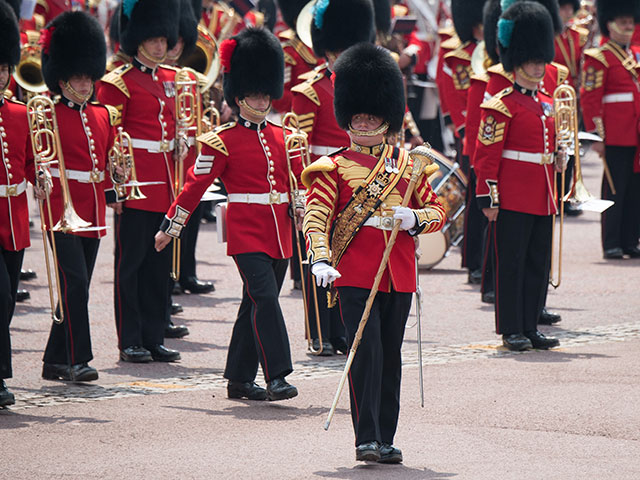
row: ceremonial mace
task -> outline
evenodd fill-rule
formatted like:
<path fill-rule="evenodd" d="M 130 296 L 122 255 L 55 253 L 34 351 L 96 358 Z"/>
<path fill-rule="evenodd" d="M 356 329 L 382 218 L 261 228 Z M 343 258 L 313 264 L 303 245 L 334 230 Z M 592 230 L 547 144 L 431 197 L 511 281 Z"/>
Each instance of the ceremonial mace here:
<path fill-rule="evenodd" d="M 380 281 L 385 270 L 401 224 L 401 220 L 396 219 L 388 242 L 386 247 L 369 295 L 346 362 L 342 376 L 326 421 L 323 429 L 328 430 L 347 377 L 367 323 L 374 300 L 379 288 Z M 432 162 L 431 147 L 427 142 L 421 146 L 417 147 L 410 151 L 409 155 L 413 162 L 411 177 L 408 187 L 403 198 L 401 206 L 406 207 L 410 199 L 414 192 L 418 178 L 423 171 L 425 165 Z"/>

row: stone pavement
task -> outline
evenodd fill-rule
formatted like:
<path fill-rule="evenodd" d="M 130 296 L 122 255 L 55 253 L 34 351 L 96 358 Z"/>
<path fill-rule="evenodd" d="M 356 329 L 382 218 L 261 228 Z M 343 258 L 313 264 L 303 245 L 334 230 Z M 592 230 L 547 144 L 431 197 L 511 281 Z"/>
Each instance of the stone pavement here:
<path fill-rule="evenodd" d="M 174 298 L 186 308 L 175 320 L 190 326 L 191 336 L 165 342 L 183 353 L 180 363 L 136 365 L 118 362 L 112 299 L 112 235 L 102 242 L 91 291 L 93 365 L 101 372 L 98 382 L 76 385 L 41 380 L 41 359 L 50 324 L 39 230 L 32 230 L 32 247 L 27 253 L 24 266 L 38 270 L 39 278 L 23 285 L 31 290 L 32 300 L 19 305 L 12 324 L 15 377 L 7 382 L 17 398 L 16 406 L 0 412 L 1 465 L 0 479 L 81 478 L 225 478 L 297 479 L 312 478 L 541 479 L 640 479 L 640 337 L 639 260 L 605 261 L 601 258 L 598 214 L 589 213 L 566 220 L 562 287 L 549 293 L 548 306 L 564 315 L 561 323 L 543 330 L 561 339 L 561 349 L 516 354 L 503 350 L 493 329 L 493 306 L 481 304 L 477 288 L 466 284 L 456 248 L 434 270 L 420 274 L 425 296 L 422 324 L 425 408 L 420 407 L 415 316 L 410 317 L 403 351 L 404 373 L 400 422 L 396 442 L 406 456 L 403 466 L 364 465 L 355 462 L 347 394 L 343 394 L 329 432 L 321 429 L 341 375 L 344 357 L 317 358 L 306 354 L 299 295 L 286 280 L 281 300 L 289 332 L 295 371 L 288 379 L 299 388 L 300 396 L 285 402 L 228 401 L 222 376 L 229 336 L 239 302 L 240 284 L 235 268 L 216 239 L 215 225 L 203 225 L 198 246 L 199 278 L 215 280 L 216 291 L 205 296 L 185 295 Z M 600 164 L 590 157 L 585 165 L 585 179 L 592 194 L 599 192 Z"/>

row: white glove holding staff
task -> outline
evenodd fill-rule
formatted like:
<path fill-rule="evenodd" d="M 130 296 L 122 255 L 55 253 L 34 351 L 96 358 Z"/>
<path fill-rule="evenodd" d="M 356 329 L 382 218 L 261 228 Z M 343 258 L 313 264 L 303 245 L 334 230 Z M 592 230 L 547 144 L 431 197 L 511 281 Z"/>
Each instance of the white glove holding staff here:
<path fill-rule="evenodd" d="M 317 286 L 327 287 L 331 283 L 336 279 L 341 277 L 341 275 L 335 268 L 331 267 L 328 263 L 324 262 L 314 263 L 311 267 L 311 272 L 316 278 L 316 282 Z"/>
<path fill-rule="evenodd" d="M 401 220 L 400 229 L 403 230 L 410 230 L 414 228 L 416 224 L 416 217 L 412 209 L 407 207 L 399 206 L 395 206 L 391 208 L 395 211 L 393 216 L 394 220 Z"/>

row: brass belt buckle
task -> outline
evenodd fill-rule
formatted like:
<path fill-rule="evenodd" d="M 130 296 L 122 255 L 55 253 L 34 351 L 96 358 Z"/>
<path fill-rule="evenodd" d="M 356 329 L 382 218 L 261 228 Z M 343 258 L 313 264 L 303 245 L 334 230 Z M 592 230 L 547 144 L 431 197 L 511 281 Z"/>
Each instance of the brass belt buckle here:
<path fill-rule="evenodd" d="M 159 151 L 162 152 L 168 152 L 170 149 L 170 142 L 169 142 L 165 140 L 161 140 L 160 143 Z"/>
<path fill-rule="evenodd" d="M 93 183 L 100 183 L 100 172 L 96 171 L 91 171 L 90 174 L 90 182 Z"/>
<path fill-rule="evenodd" d="M 276 192 L 270 192 L 269 197 L 269 204 L 273 205 L 274 204 L 279 204 L 281 199 L 280 193 Z"/>
<path fill-rule="evenodd" d="M 15 185 L 8 185 L 7 188 L 7 196 L 17 196 L 17 186 Z"/>
<path fill-rule="evenodd" d="M 393 217 L 382 217 L 381 220 L 381 224 L 384 230 L 392 230 L 394 225 L 394 221 Z"/>
<path fill-rule="evenodd" d="M 552 160 L 553 154 L 549 153 L 543 153 L 542 155 L 542 159 L 541 164 L 545 165 L 547 164 L 551 164 L 552 162 Z"/>

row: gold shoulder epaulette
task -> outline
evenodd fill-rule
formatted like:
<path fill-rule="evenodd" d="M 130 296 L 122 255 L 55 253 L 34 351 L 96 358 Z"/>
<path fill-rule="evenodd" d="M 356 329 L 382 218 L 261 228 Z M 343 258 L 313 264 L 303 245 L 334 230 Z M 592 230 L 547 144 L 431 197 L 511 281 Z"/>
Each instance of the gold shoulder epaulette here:
<path fill-rule="evenodd" d="M 582 48 L 585 45 L 588 39 L 589 35 L 589 30 L 579 26 L 573 25 L 569 27 L 579 34 L 579 44 Z"/>
<path fill-rule="evenodd" d="M 333 159 L 327 156 L 322 156 L 316 160 L 304 169 L 301 175 L 301 179 L 305 187 L 309 188 L 311 185 L 310 177 L 312 173 L 321 172 L 329 172 L 335 170 L 337 166 Z"/>
<path fill-rule="evenodd" d="M 310 70 L 308 71 L 303 73 L 299 75 L 298 76 L 297 78 L 304 81 L 311 79 L 315 77 L 316 73 L 314 70 Z"/>
<path fill-rule="evenodd" d="M 296 36 L 294 36 L 289 43 L 306 63 L 310 65 L 316 65 L 318 62 L 317 58 L 313 55 L 312 51 Z"/>
<path fill-rule="evenodd" d="M 130 94 L 125 82 L 122 76 L 132 68 L 133 68 L 131 64 L 127 64 L 120 67 L 107 74 L 101 78 L 101 81 L 112 85 L 119 89 L 127 98 L 130 98 Z"/>
<path fill-rule="evenodd" d="M 462 44 L 460 40 L 457 36 L 457 35 L 452 36 L 452 37 L 441 43 L 441 48 L 447 50 L 454 50 L 460 47 Z"/>
<path fill-rule="evenodd" d="M 293 65 L 293 66 L 297 65 L 297 61 L 292 57 L 294 56 L 290 55 L 285 49 L 284 54 L 284 61 L 286 65 Z"/>
<path fill-rule="evenodd" d="M 120 112 L 117 108 L 110 105 L 101 105 L 106 108 L 109 114 L 109 121 L 111 126 L 116 126 L 120 124 L 121 122 L 120 115 L 121 117 Z"/>
<path fill-rule="evenodd" d="M 315 104 L 319 106 L 320 102 L 318 94 L 313 86 L 322 76 L 324 74 L 316 73 L 313 78 L 308 79 L 301 83 L 291 88 L 291 91 L 303 94 L 305 96 Z"/>
<path fill-rule="evenodd" d="M 501 99 L 513 92 L 513 87 L 507 87 L 500 92 L 495 95 L 490 99 L 486 101 L 481 104 L 481 108 L 493 109 L 501 113 L 510 118 L 512 117 L 512 115 L 507 107 Z"/>
<path fill-rule="evenodd" d="M 473 80 L 477 80 L 486 83 L 488 83 L 490 79 L 489 75 L 485 72 L 486 73 L 477 74 L 475 73 L 471 75 L 471 79 Z"/>
<path fill-rule="evenodd" d="M 226 156 L 230 155 L 229 154 L 227 148 L 223 141 L 218 134 L 228 129 L 232 128 L 236 126 L 236 122 L 230 122 L 220 126 L 216 128 L 212 131 L 204 134 L 198 137 L 197 136 L 197 140 L 202 143 L 207 145 L 213 149 L 222 153 Z"/>
<path fill-rule="evenodd" d="M 567 79 L 569 77 L 570 73 L 569 69 L 565 66 L 561 64 L 554 62 L 552 62 L 552 66 L 553 64 L 557 69 L 558 73 L 557 78 L 557 85 L 562 85 Z"/>
<path fill-rule="evenodd" d="M 460 44 L 458 48 L 445 54 L 444 58 L 458 58 L 467 61 L 471 62 L 471 55 L 464 49 L 470 42 L 465 42 L 464 44 Z"/>
<path fill-rule="evenodd" d="M 161 67 L 167 69 L 177 72 L 181 69 L 179 68 L 171 65 L 163 64 L 162 63 Z"/>
<path fill-rule="evenodd" d="M 25 103 L 18 99 L 14 98 L 12 98 L 12 92 L 9 90 L 5 90 L 5 97 L 6 101 L 19 105 L 23 105 L 26 106 L 26 103 Z M 9 96 L 6 96 L 8 92 Z"/>
<path fill-rule="evenodd" d="M 605 67 L 609 66 L 607 61 L 602 50 L 602 48 L 593 48 L 585 50 L 585 55 L 595 59 L 602 63 Z"/>
<path fill-rule="evenodd" d="M 500 75 L 506 78 L 512 82 L 512 84 L 515 80 L 513 73 L 507 72 L 505 71 L 503 66 L 501 62 L 488 68 L 488 72 Z"/>
<path fill-rule="evenodd" d="M 279 39 L 280 38 L 286 40 L 290 40 L 295 37 L 295 31 L 292 29 L 288 29 L 278 34 Z"/>

